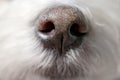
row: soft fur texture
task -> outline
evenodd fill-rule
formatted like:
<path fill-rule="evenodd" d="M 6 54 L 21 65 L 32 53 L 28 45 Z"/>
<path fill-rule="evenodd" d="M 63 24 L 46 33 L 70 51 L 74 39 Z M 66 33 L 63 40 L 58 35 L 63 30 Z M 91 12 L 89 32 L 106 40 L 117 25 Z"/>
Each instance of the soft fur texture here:
<path fill-rule="evenodd" d="M 120 57 L 120 40 L 119 36 L 120 36 L 119 30 L 120 24 L 120 0 L 1 0 L 0 3 L 0 80 L 119 80 L 120 72 L 120 61 L 119 63 Z M 65 56 L 62 57 L 56 56 L 54 50 L 48 50 L 44 48 L 42 43 L 38 37 L 39 36 L 35 34 L 35 30 L 37 26 L 35 23 L 36 19 L 44 10 L 48 9 L 52 6 L 59 6 L 57 5 L 76 7 L 83 13 L 86 18 L 88 26 L 89 26 L 90 30 L 89 34 L 84 38 L 84 42 L 77 48 L 73 49 L 71 49 L 67 52 Z M 56 65 L 56 67 L 53 66 Z"/>

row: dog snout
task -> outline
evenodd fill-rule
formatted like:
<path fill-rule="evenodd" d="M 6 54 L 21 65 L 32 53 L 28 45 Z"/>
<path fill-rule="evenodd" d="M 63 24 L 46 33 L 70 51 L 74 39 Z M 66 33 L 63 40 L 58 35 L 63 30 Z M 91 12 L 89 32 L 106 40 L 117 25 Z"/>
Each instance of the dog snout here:
<path fill-rule="evenodd" d="M 41 15 L 39 24 L 38 29 L 38 31 L 42 40 L 45 44 L 44 45 L 45 47 L 49 47 L 50 48 L 54 46 L 54 48 L 58 50 L 61 53 L 66 53 L 64 52 L 70 48 L 70 47 L 73 48 L 77 45 L 77 46 L 81 43 L 83 38 L 88 32 L 88 27 L 87 27 L 84 19 L 84 15 L 76 8 L 71 7 L 59 6 L 57 7 L 52 8 L 48 10 L 47 10 Z"/>

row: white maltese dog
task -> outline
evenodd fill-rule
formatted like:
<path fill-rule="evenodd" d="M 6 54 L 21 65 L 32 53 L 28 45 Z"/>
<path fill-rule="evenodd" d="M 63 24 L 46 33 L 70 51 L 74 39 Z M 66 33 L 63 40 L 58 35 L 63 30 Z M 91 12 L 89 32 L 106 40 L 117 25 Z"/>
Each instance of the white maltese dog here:
<path fill-rule="evenodd" d="M 120 35 L 119 31 L 120 23 L 120 0 L 1 0 L 0 3 L 0 80 L 119 80 L 120 72 L 120 61 L 119 63 L 120 55 Z"/>

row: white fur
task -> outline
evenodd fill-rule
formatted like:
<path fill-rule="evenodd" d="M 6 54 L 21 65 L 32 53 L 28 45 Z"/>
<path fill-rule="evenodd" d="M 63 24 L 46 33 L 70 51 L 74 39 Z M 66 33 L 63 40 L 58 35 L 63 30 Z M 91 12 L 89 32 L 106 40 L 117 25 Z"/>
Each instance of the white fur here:
<path fill-rule="evenodd" d="M 78 66 L 79 64 L 78 65 L 79 62 L 84 70 L 85 70 L 86 76 L 83 78 L 79 76 L 75 78 L 65 79 L 64 78 L 61 80 L 115 80 L 119 78 L 120 74 L 120 64 L 119 60 L 120 56 L 120 37 L 119 39 L 120 33 L 119 34 L 120 20 L 119 18 L 120 14 L 120 1 L 118 0 L 13 0 L 11 1 L 7 0 L 4 0 L 0 1 L 0 13 L 0 80 L 52 80 L 50 79 L 42 76 L 35 72 L 38 69 L 42 66 L 43 69 L 50 66 L 54 63 L 54 56 L 53 51 L 49 51 L 44 49 L 42 43 L 38 39 L 34 33 L 36 25 L 33 24 L 37 16 L 46 8 L 50 8 L 50 6 L 62 5 L 66 5 L 70 6 L 75 7 L 82 11 L 86 18 L 90 21 L 91 25 L 91 30 L 88 36 L 86 36 L 85 40 L 82 46 L 74 50 L 72 49 L 66 53 L 67 59 L 63 58 L 64 61 L 68 61 L 65 63 L 68 65 L 71 63 Z M 84 59 L 83 55 L 78 54 L 81 53 L 89 53 L 90 55 L 88 60 Z M 89 52 L 85 51 L 84 49 L 84 45 L 88 46 Z M 88 71 L 86 68 L 87 65 Z M 90 59 L 90 63 L 88 62 Z M 54 80 L 58 80 L 60 79 L 56 79 Z"/>

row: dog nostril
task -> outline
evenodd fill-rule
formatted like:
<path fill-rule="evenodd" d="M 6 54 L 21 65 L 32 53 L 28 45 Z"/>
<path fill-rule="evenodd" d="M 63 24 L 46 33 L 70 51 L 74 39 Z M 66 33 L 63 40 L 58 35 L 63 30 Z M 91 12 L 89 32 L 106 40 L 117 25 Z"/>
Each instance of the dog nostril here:
<path fill-rule="evenodd" d="M 48 33 L 52 32 L 55 28 L 55 26 L 53 22 L 49 21 L 42 23 L 41 27 L 40 25 L 39 27 L 39 31 L 43 33 Z"/>
<path fill-rule="evenodd" d="M 72 26 L 70 28 L 70 34 L 73 36 L 79 37 L 85 35 L 86 33 L 83 28 L 84 28 L 84 27 L 76 23 L 72 24 Z"/>

